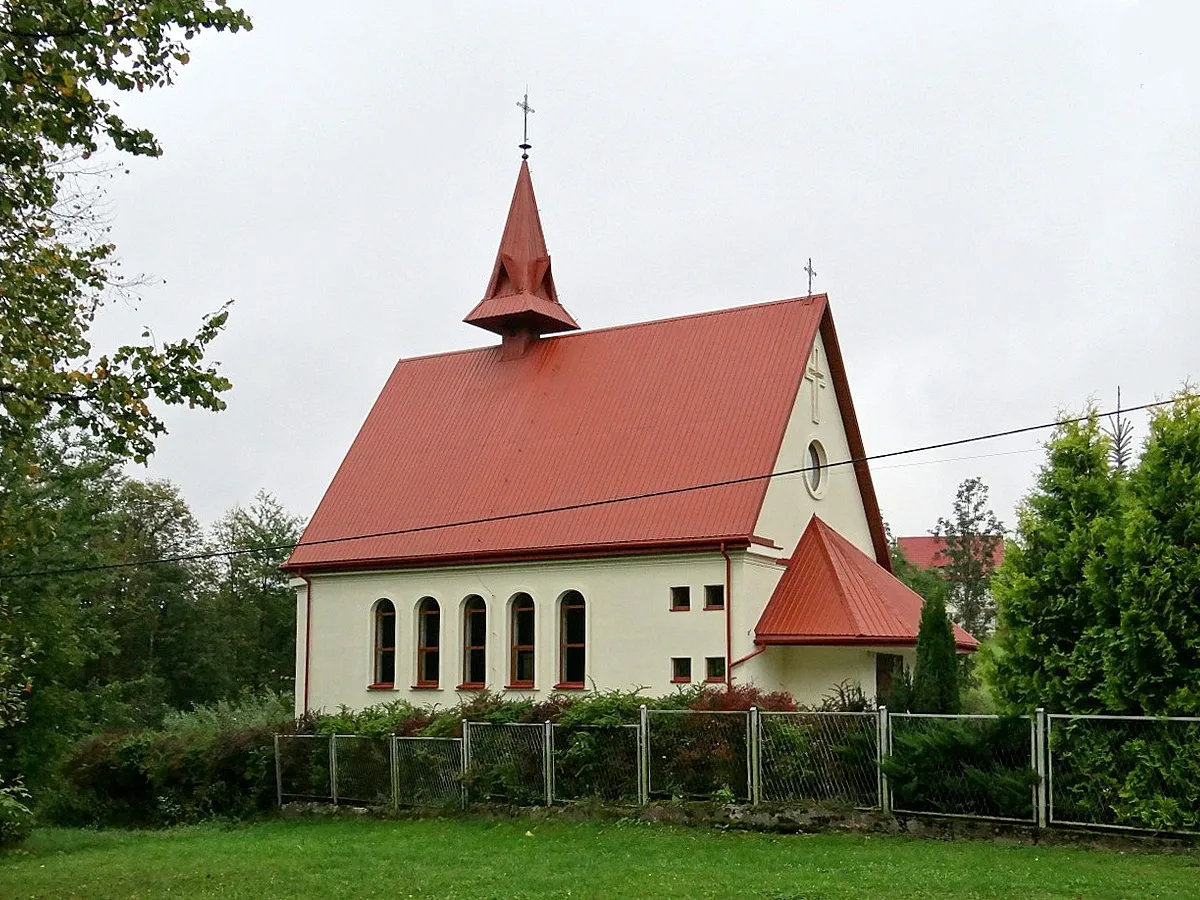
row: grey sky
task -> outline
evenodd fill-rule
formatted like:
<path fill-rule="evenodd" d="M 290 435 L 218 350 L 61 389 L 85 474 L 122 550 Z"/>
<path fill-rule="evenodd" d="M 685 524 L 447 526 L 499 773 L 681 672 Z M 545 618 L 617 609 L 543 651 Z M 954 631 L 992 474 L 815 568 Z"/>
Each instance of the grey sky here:
<path fill-rule="evenodd" d="M 1119 382 L 1127 405 L 1163 397 L 1200 372 L 1200 215 L 1199 3 L 775 3 L 435 4 L 246 0 L 255 31 L 200 40 L 174 88 L 124 100 L 128 117 L 155 130 L 167 150 L 163 159 L 136 163 L 113 189 L 114 235 L 126 267 L 165 278 L 136 308 L 111 307 L 96 333 L 101 347 L 150 325 L 160 340 L 183 334 L 227 298 L 237 302 L 216 353 L 235 384 L 226 413 L 174 412 L 147 474 L 174 479 L 204 521 L 267 487 L 292 511 L 309 516 L 397 358 L 490 343 L 492 337 L 459 321 L 483 295 L 519 163 L 520 113 L 514 104 L 529 83 L 533 174 L 561 300 L 585 329 L 803 294 L 809 255 L 830 298 L 869 454 L 1044 421 L 1093 397 L 1109 406 Z M 1035 436 L 882 463 L 874 468 L 881 506 L 895 533 L 923 534 L 949 507 L 958 481 L 977 473 L 991 485 L 994 508 L 1007 525 L 1041 458 Z"/>

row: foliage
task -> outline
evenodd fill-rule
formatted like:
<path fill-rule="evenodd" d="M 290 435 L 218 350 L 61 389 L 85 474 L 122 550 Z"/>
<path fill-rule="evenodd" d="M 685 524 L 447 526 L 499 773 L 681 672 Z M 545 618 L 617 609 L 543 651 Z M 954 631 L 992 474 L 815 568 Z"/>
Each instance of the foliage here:
<path fill-rule="evenodd" d="M 291 724 L 291 702 L 287 696 L 264 694 L 249 697 L 241 704 L 220 703 L 170 717 L 161 729 L 109 733 L 86 739 L 74 747 L 61 761 L 59 787 L 46 798 L 42 811 L 50 821 L 74 825 L 160 826 L 218 817 L 247 818 L 271 809 L 275 801 L 273 735 Z"/>
<path fill-rule="evenodd" d="M 943 603 L 935 596 L 923 604 L 916 648 L 916 662 L 912 685 L 911 702 L 912 709 L 919 712 L 958 713 L 960 684 L 959 667 L 953 629 Z"/>
<path fill-rule="evenodd" d="M 972 636 L 982 639 L 994 630 L 996 612 L 990 589 L 995 551 L 1003 542 L 1004 528 L 987 504 L 988 487 L 980 478 L 968 478 L 961 483 L 957 491 L 951 518 L 940 518 L 933 533 L 944 541 L 942 554 L 946 562 L 942 570 L 949 584 L 948 607 L 954 610 L 955 620 Z"/>
<path fill-rule="evenodd" d="M 1114 621 L 1097 586 L 1099 558 L 1119 516 L 1121 480 L 1109 465 L 1110 444 L 1092 408 L 1084 421 L 1060 423 L 1046 445 L 1046 459 L 1039 471 L 1035 487 L 1018 510 L 1018 527 L 992 585 L 1000 611 L 1002 652 L 996 662 L 996 683 L 1001 699 L 1012 708 L 1028 712 L 1040 705 L 1051 711 L 1102 712 L 1107 706 L 1098 694 L 1104 676 L 1103 645 Z"/>
<path fill-rule="evenodd" d="M 1105 547 L 1116 573 L 1117 622 L 1104 648 L 1105 685 L 1103 695 L 1109 709 L 1159 715 L 1194 715 L 1200 712 L 1200 398 L 1186 386 L 1171 405 L 1154 412 L 1142 458 L 1128 480 L 1127 500 L 1120 532 Z"/>
<path fill-rule="evenodd" d="M 18 845 L 27 838 L 33 829 L 34 817 L 26 803 L 30 797 L 19 782 L 9 785 L 0 784 L 0 851 Z"/>
<path fill-rule="evenodd" d="M 1011 717 L 996 719 L 897 719 L 893 721 L 892 753 L 883 765 L 893 791 L 893 806 L 898 810 L 984 815 L 1030 820 L 1032 813 L 1031 788 L 1039 778 L 1029 765 L 1030 726 L 1027 717 Z"/>
<path fill-rule="evenodd" d="M 905 555 L 896 540 L 889 540 L 889 549 L 893 572 L 896 578 L 924 599 L 940 598 L 944 605 L 949 599 L 949 584 L 939 568 L 922 568 L 911 562 Z"/>

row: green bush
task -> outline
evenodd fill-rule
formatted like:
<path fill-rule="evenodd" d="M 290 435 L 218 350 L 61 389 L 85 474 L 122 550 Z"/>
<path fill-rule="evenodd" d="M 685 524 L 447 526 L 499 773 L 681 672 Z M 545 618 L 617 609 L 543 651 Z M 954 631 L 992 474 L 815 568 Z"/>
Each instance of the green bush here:
<path fill-rule="evenodd" d="M 23 801 L 27 801 L 30 797 L 19 782 L 11 785 L 0 784 L 0 850 L 11 848 L 21 843 L 29 834 L 33 827 L 34 819 L 33 814 Z"/>

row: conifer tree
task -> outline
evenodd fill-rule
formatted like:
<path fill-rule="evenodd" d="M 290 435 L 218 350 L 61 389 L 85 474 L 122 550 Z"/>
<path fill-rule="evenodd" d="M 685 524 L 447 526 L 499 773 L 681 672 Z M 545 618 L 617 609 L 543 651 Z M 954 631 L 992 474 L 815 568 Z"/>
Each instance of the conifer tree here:
<path fill-rule="evenodd" d="M 952 626 L 943 601 L 936 595 L 924 600 L 916 649 L 916 663 L 913 681 L 913 709 L 918 712 L 955 713 L 959 711 L 959 668 Z"/>

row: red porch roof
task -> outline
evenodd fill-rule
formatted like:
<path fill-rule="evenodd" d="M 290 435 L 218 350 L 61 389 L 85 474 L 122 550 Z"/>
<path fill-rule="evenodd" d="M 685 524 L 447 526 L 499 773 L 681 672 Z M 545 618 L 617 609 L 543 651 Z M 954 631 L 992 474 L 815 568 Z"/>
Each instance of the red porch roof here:
<path fill-rule="evenodd" d="M 812 518 L 757 625 L 755 641 L 759 644 L 912 646 L 916 643 L 923 599 L 816 516 Z M 977 641 L 957 625 L 953 627 L 958 650 L 971 651 L 978 647 Z"/>

